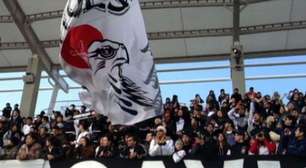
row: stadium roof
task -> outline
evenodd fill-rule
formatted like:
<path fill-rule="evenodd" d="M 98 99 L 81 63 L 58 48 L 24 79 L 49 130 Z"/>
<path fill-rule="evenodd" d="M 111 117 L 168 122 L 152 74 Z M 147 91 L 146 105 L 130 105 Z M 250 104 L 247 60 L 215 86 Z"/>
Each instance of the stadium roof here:
<path fill-rule="evenodd" d="M 233 19 L 232 8 L 232 0 L 141 0 L 147 30 L 150 38 L 153 51 L 158 62 L 170 62 L 226 59 L 229 58 L 229 54 L 232 43 Z M 306 0 L 241 0 L 242 6 L 240 25 L 241 40 L 247 57 L 293 55 L 306 54 Z M 31 26 L 38 38 L 41 49 L 45 49 L 47 58 L 45 62 L 51 61 L 53 66 L 59 64 L 58 58 L 59 30 L 62 10 L 66 1 L 62 0 L 16 0 L 19 4 L 26 15 L 25 19 Z M 13 71 L 24 70 L 28 62 L 28 58 L 32 55 L 30 48 L 23 35 L 16 25 L 12 16 L 4 3 L 5 0 L 0 2 L 0 35 L 1 39 L 0 50 L 0 71 Z M 14 0 L 10 0 L 6 2 L 13 2 Z M 24 25 L 18 25 L 24 28 Z"/>

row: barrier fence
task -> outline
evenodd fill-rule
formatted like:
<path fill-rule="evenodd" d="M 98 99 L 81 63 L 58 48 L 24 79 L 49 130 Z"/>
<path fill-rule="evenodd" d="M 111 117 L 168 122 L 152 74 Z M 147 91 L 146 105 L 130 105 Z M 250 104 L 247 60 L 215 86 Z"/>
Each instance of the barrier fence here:
<path fill-rule="evenodd" d="M 204 158 L 196 157 L 190 157 L 185 159 L 179 163 L 174 163 L 171 157 L 152 158 L 141 160 L 130 160 L 114 158 L 110 159 L 88 160 L 68 160 L 68 159 L 56 161 L 35 160 L 29 161 L 7 160 L 0 161 L 0 167 L 3 168 L 64 168 L 306 168 L 306 158 L 295 157 L 289 156 L 247 156 L 243 157 L 230 157 L 220 158 L 212 160 L 208 160 Z"/>

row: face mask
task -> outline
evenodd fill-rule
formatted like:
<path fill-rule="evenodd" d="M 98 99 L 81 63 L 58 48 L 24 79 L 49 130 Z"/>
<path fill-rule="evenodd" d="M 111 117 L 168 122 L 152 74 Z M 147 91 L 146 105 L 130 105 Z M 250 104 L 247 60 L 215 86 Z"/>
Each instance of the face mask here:
<path fill-rule="evenodd" d="M 226 134 L 232 134 L 232 131 L 226 131 Z"/>

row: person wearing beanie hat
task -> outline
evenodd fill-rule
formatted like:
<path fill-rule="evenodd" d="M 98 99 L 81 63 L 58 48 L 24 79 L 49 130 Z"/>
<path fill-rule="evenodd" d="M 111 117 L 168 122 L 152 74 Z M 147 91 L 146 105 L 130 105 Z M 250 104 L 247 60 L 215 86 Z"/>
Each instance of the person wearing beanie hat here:
<path fill-rule="evenodd" d="M 157 130 L 156 136 L 153 138 L 150 144 L 149 151 L 149 155 L 152 156 L 169 156 L 173 154 L 174 150 L 173 140 L 170 138 L 166 136 L 166 128 L 163 126 L 158 126 L 156 130 Z"/>

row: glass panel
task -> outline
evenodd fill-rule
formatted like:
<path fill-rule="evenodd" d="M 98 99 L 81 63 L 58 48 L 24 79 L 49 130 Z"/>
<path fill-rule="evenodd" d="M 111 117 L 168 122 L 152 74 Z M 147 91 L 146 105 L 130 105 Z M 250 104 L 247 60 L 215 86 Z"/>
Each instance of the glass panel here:
<path fill-rule="evenodd" d="M 0 89 L 1 91 L 6 90 L 22 90 L 23 88 L 23 81 L 21 80 L 10 80 L 8 81 L 0 81 Z"/>
<path fill-rule="evenodd" d="M 40 90 L 38 94 L 37 102 L 36 107 L 35 114 L 38 114 L 43 110 L 47 113 L 49 105 L 49 103 L 51 99 L 52 94 L 52 90 L 48 91 L 44 91 Z"/>
<path fill-rule="evenodd" d="M 208 94 L 209 90 L 214 90 L 216 95 L 220 95 L 219 94 L 220 89 L 225 89 L 227 93 L 232 91 L 231 90 L 232 85 L 231 82 L 216 82 L 212 83 L 202 83 L 184 84 L 166 85 L 162 85 L 161 88 L 163 100 L 164 101 L 166 97 L 170 97 L 171 98 L 173 94 L 174 94 L 178 95 L 180 103 L 186 103 L 184 104 L 188 105 L 190 104 L 190 100 L 194 98 L 195 94 L 200 94 L 203 100 L 205 99 Z"/>

